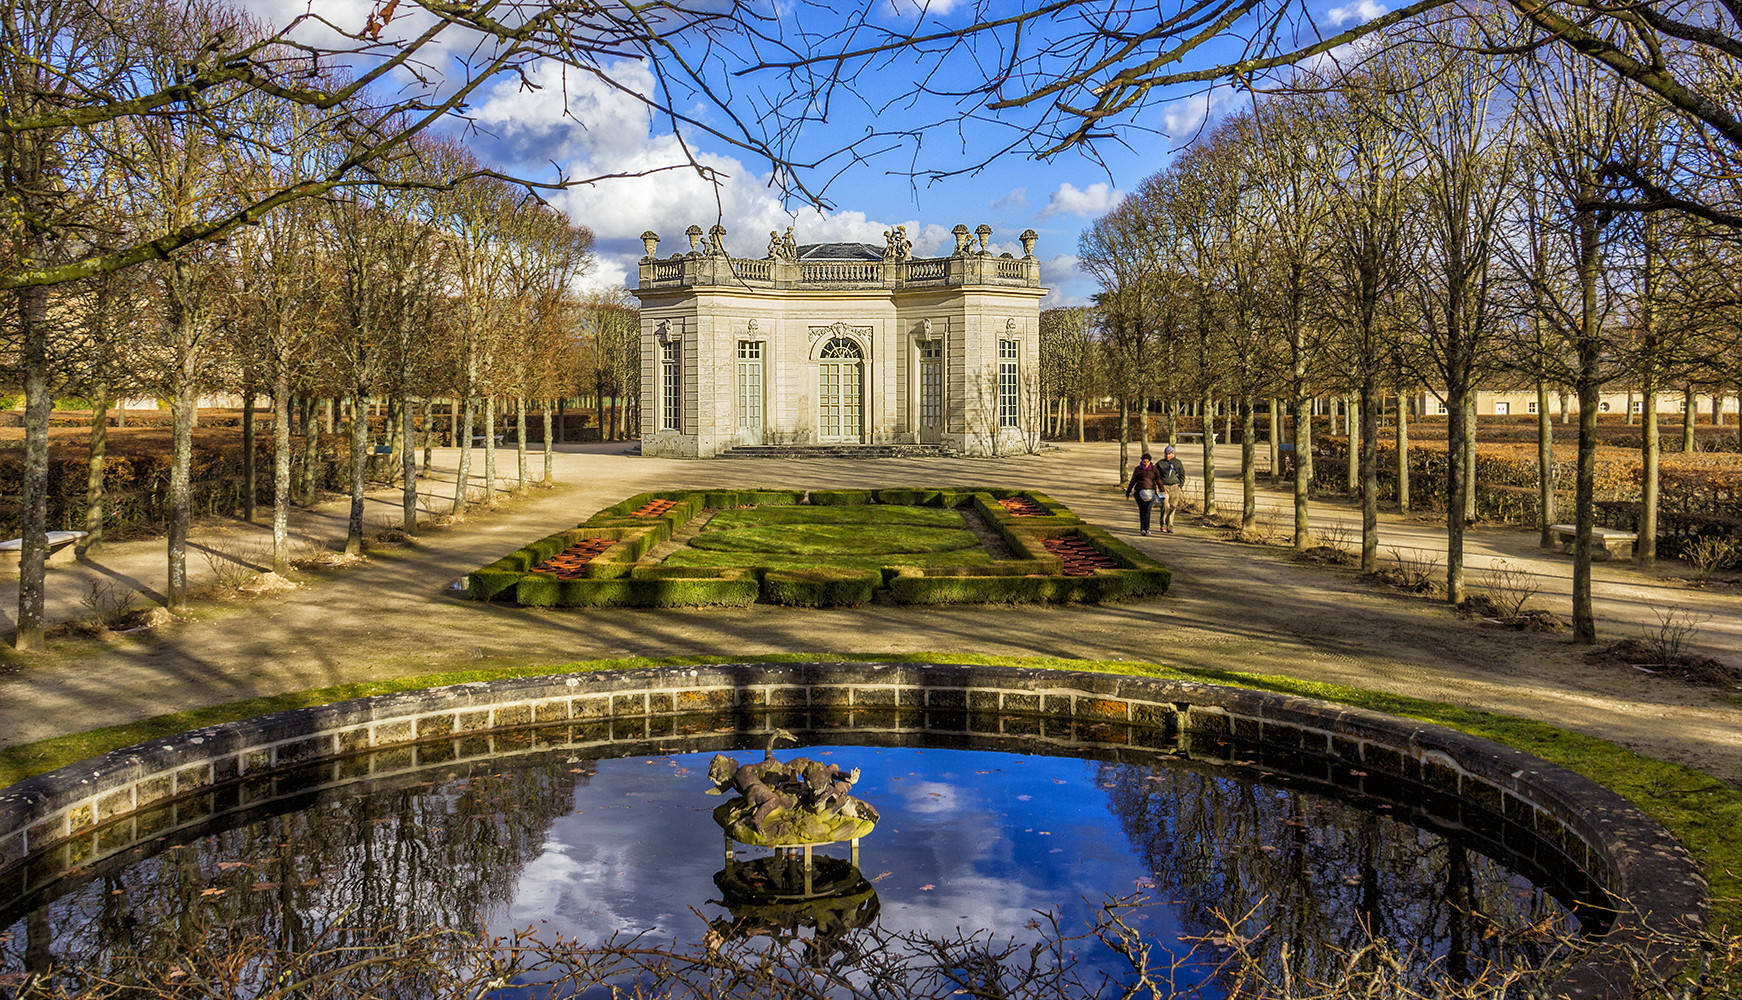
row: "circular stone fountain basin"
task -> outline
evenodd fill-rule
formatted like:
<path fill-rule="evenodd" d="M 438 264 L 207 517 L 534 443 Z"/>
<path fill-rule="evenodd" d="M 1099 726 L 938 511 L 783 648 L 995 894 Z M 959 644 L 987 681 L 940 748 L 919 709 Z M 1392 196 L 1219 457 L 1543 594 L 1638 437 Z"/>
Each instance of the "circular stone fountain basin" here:
<path fill-rule="evenodd" d="M 861 845 L 859 871 L 851 872 L 843 844 L 815 877 L 822 910 L 843 910 L 806 926 L 803 892 L 782 894 L 768 883 L 768 851 L 738 848 L 732 861 L 704 794 L 710 751 L 655 753 L 641 740 L 582 753 L 539 746 L 568 733 L 533 730 L 490 757 L 397 772 L 381 751 L 352 761 L 360 777 L 387 765 L 390 772 L 270 800 L 68 874 L 0 920 L 15 942 L 30 939 L 32 924 L 50 928 L 46 947 L 61 964 L 101 968 L 119 954 L 158 950 L 189 922 L 221 921 L 226 936 L 272 940 L 286 927 L 315 925 L 339 912 L 398 939 L 433 923 L 496 938 L 534 924 L 543 940 L 598 945 L 625 934 L 700 954 L 709 935 L 793 936 L 841 950 L 873 924 L 883 936 L 940 941 L 971 933 L 1028 947 L 1048 940 L 1050 927 L 1067 936 L 1089 931 L 1104 903 L 1133 895 L 1144 902 L 1123 917 L 1150 940 L 1181 955 L 1198 947 L 1177 985 L 1208 979 L 1225 952 L 1212 941 L 1229 930 L 1213 914 L 1240 918 L 1236 931 L 1268 930 L 1259 949 L 1271 960 L 1286 941 L 1301 968 L 1325 968 L 1369 933 L 1386 938 L 1426 976 L 1430 966 L 1468 968 L 1513 958 L 1507 932 L 1535 923 L 1577 932 L 1581 888 L 1531 882 L 1529 859 L 1491 859 L 1466 834 L 1407 823 L 1382 804 L 1153 749 L 1068 756 L 1001 752 L 972 737 L 917 736 L 880 746 L 832 745 L 812 731 L 803 754 L 864 769 L 855 793 L 877 804 L 884 818 Z M 1078 943 L 1075 958 L 1080 976 L 1129 978 L 1122 959 L 1106 949 Z M 762 742 L 752 735 L 723 741 L 742 752 Z M 325 783 L 319 766 L 303 780 Z"/>
<path fill-rule="evenodd" d="M 98 961 L 112 948 L 191 923 L 253 932 L 328 924 L 336 912 L 381 929 L 421 921 L 486 932 L 543 920 L 542 931 L 591 939 L 643 929 L 683 947 L 788 936 L 833 942 L 864 933 L 1036 940 L 1056 914 L 1062 935 L 1079 932 L 1108 898 L 1140 892 L 1153 902 L 1131 917 L 1150 940 L 1173 949 L 1203 937 L 1197 960 L 1218 958 L 1216 912 L 1293 934 L 1290 948 L 1327 954 L 1373 929 L 1423 963 L 1500 957 L 1499 928 L 1521 921 L 1586 932 L 1638 920 L 1608 909 L 1618 895 L 1662 919 L 1699 919 L 1704 885 L 1673 840 L 1611 793 L 1530 756 L 1446 730 L 1308 700 L 1165 679 L 995 667 L 817 663 L 723 665 L 536 677 L 384 696 L 268 716 L 143 744 L 0 791 L 0 965 Z M 789 879 L 792 860 L 742 850 L 730 862 L 707 795 L 707 759 L 720 750 L 753 760 L 776 728 L 798 734 L 806 755 L 865 770 L 855 791 L 884 814 L 853 872 L 821 859 L 811 881 L 835 887 L 821 897 L 746 899 L 745 888 Z M 1071 952 L 1090 971 L 1119 968 L 1091 946 Z"/>

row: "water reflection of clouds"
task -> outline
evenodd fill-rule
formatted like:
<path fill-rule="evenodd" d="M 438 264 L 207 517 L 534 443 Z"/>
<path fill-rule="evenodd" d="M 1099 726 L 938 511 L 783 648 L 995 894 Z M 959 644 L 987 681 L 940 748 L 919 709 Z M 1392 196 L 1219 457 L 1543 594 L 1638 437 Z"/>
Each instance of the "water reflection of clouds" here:
<path fill-rule="evenodd" d="M 1241 910 L 1262 900 L 1260 922 L 1283 926 L 1328 958 L 1364 920 L 1399 939 L 1445 949 L 1452 882 L 1459 904 L 1506 917 L 1533 916 L 1544 904 L 1540 894 L 1493 862 L 1452 849 L 1438 836 L 1341 804 L 1161 760 L 1122 764 L 972 751 L 842 747 L 781 751 L 865 768 L 857 793 L 883 811 L 879 828 L 862 843 L 861 868 L 879 892 L 883 931 L 946 938 L 967 934 L 1027 945 L 1043 937 L 1036 911 L 1057 911 L 1064 934 L 1080 934 L 1106 898 L 1148 888 L 1165 903 L 1131 916 L 1157 946 L 1172 947 L 1180 933 L 1204 931 L 1209 908 Z M 76 956 L 135 946 L 103 915 L 122 907 L 158 928 L 174 927 L 161 916 L 195 896 L 225 911 L 233 926 L 268 934 L 288 925 L 317 933 L 333 918 L 388 925 L 465 927 L 482 911 L 493 934 L 529 926 L 585 944 L 650 930 L 654 939 L 697 941 L 704 917 L 722 916 L 712 875 L 724 865 L 723 836 L 709 814 L 723 799 L 705 797 L 707 754 L 587 762 L 540 757 L 491 773 L 459 771 L 440 781 L 333 799 L 139 859 L 114 875 L 126 892 L 86 884 L 48 906 L 58 948 Z M 292 898 L 252 890 L 256 880 L 299 887 Z M 1485 940 L 1469 943 L 1479 957 L 1494 951 Z"/>
<path fill-rule="evenodd" d="M 587 785 L 574 790 L 573 811 L 553 821 L 540 856 L 525 867 L 500 930 L 540 921 L 553 933 L 595 943 L 618 933 L 653 929 L 679 937 L 696 930 L 701 922 L 687 909 L 719 896 L 711 877 L 723 862 L 723 835 L 707 813 L 722 799 L 703 797 L 707 781 L 694 777 L 695 758 L 705 774 L 707 755 L 686 755 L 676 761 L 691 765 L 691 776 L 678 776 L 678 769 L 646 766 L 649 759 L 601 760 Z"/>

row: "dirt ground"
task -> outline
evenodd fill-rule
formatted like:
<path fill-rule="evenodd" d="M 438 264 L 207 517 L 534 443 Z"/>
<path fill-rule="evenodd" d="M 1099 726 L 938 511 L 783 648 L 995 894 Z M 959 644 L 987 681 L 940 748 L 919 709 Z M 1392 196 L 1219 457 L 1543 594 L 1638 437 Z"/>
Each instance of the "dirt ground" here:
<path fill-rule="evenodd" d="M 663 460 L 623 454 L 621 445 L 566 446 L 555 467 L 559 484 L 377 554 L 362 564 L 318 574 L 296 589 L 198 605 L 191 620 L 108 640 L 65 638 L 43 655 L 7 658 L 0 682 L 0 744 L 13 744 L 185 708 L 298 689 L 462 667 L 626 656 L 921 652 L 1120 658 L 1293 676 L 1417 696 L 1543 719 L 1709 772 L 1742 789 L 1742 691 L 1735 686 L 1699 686 L 1616 663 L 1593 663 L 1567 635 L 1515 631 L 1358 579 L 1352 569 L 1298 563 L 1286 549 L 1234 544 L 1198 517 L 1182 515 L 1178 534 L 1138 537 L 1134 512 L 1116 485 L 1117 445 L 1068 444 L 1042 454 L 990 460 Z M 786 608 L 561 611 L 481 604 L 453 595 L 450 585 L 470 570 L 642 489 L 759 486 L 802 488 L 955 485 L 1026 487 L 1045 491 L 1174 569 L 1173 590 L 1163 599 L 1097 606 Z M 1606 644 L 1656 627 L 1661 613 L 1680 608 L 1700 624 L 1694 646 L 1733 669 L 1742 668 L 1742 590 L 1697 587 L 1621 564 L 1598 564 L 1596 593 L 1600 636 Z M 81 618 L 90 579 L 122 582 L 150 596 L 162 590 L 161 542 L 114 545 L 87 564 L 57 562 L 50 574 L 51 618 Z M 1470 536 L 1469 562 L 1478 568 L 1500 558 L 1534 573 L 1544 589 L 1532 606 L 1567 614 L 1571 559 L 1537 550 L 1535 531 L 1482 527 Z M 218 521 L 196 531 L 195 546 L 244 562 L 259 559 L 268 527 Z M 1443 524 L 1389 514 L 1382 521 L 1382 550 L 1443 554 Z M 341 537 L 343 509 L 336 503 L 299 517 L 297 530 L 321 538 Z M 1324 502 L 1314 506 L 1315 530 L 1347 524 L 1358 539 L 1358 511 Z M 453 455 L 439 453 L 430 491 L 451 495 Z M 0 629 L 10 629 L 16 580 L 0 580 Z M 398 509 L 386 495 L 371 500 L 369 518 L 382 522 Z M 1284 497 L 1265 491 L 1259 501 L 1280 526 Z M 1219 478 L 1220 500 L 1238 504 L 1238 480 Z"/>

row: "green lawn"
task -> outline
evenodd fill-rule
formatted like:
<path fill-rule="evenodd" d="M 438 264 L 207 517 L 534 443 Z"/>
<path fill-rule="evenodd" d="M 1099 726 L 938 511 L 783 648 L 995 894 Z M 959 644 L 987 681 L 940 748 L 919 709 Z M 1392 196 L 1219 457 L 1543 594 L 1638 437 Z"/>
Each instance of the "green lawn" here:
<path fill-rule="evenodd" d="M 705 550 L 692 548 L 676 551 L 661 564 L 667 566 L 739 567 L 747 566 L 777 569 L 814 568 L 822 565 L 864 569 L 880 569 L 892 566 L 971 566 L 988 565 L 995 561 L 982 549 L 967 549 L 936 552 L 902 552 L 873 555 L 809 555 L 772 553 L 757 551 Z"/>
<path fill-rule="evenodd" d="M 853 505 L 839 506 L 785 505 L 723 510 L 718 511 L 708 523 L 706 530 L 713 531 L 769 525 L 805 524 L 812 525 L 846 524 L 857 525 L 907 525 L 941 528 L 964 528 L 965 520 L 957 510 L 894 505 Z"/>
<path fill-rule="evenodd" d="M 963 529 L 871 524 L 786 524 L 704 531 L 690 541 L 690 547 L 704 550 L 783 555 L 809 555 L 821 557 L 881 555 L 900 553 L 948 552 L 979 548 L 980 542 L 972 532 Z"/>

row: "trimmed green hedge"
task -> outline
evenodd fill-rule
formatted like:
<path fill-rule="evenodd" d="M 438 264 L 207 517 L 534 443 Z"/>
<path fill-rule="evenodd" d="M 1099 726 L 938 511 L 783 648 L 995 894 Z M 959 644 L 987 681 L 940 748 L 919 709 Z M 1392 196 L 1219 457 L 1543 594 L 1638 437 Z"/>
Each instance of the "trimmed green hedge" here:
<path fill-rule="evenodd" d="M 882 489 L 874 491 L 877 503 L 886 505 L 909 506 L 943 506 L 940 502 L 942 491 L 934 489 Z"/>
<path fill-rule="evenodd" d="M 763 575 L 762 598 L 776 604 L 810 607 L 857 606 L 870 601 L 876 588 L 882 584 L 883 574 L 880 570 L 837 567 L 815 567 L 817 568 L 769 570 Z"/>
<path fill-rule="evenodd" d="M 525 606 L 552 607 L 597 607 L 620 606 L 653 607 L 680 607 L 714 605 L 746 606 L 756 601 L 761 588 L 753 575 L 744 569 L 721 569 L 712 571 L 709 579 L 670 577 L 560 580 L 544 574 L 527 574 L 518 581 L 516 595 L 518 602 Z"/>
<path fill-rule="evenodd" d="M 898 602 L 906 604 L 988 603 L 1053 603 L 1076 602 L 1088 603 L 1165 594 L 1171 582 L 1171 571 L 1157 565 L 1154 569 L 1105 571 L 1082 577 L 1062 576 L 1016 576 L 924 575 L 906 570 L 897 573 L 889 583 L 891 594 Z"/>
<path fill-rule="evenodd" d="M 868 505 L 875 502 L 874 491 L 861 489 L 855 490 L 811 491 L 808 495 L 809 503 L 819 506 Z"/>
<path fill-rule="evenodd" d="M 926 509 L 975 507 L 1009 546 L 1017 558 L 996 560 L 980 546 L 952 552 L 841 553 L 827 543 L 829 532 L 849 527 L 856 541 L 862 533 L 964 534 L 968 532 L 890 524 L 787 524 L 734 528 L 733 535 L 775 530 L 783 538 L 795 532 L 818 536 L 815 550 L 785 555 L 763 551 L 725 552 L 686 547 L 660 565 L 640 565 L 649 552 L 704 509 L 797 505 L 804 493 L 771 489 L 644 492 L 606 508 L 580 526 L 533 542 L 470 574 L 469 589 L 474 598 L 489 600 L 509 596 L 523 605 L 552 607 L 746 605 L 759 599 L 794 606 L 855 606 L 870 601 L 881 584 L 901 603 L 1094 602 L 1163 594 L 1171 583 L 1171 571 L 1101 529 L 1087 524 L 1046 495 L 1007 488 L 955 489 L 813 490 L 807 498 L 826 522 L 842 522 L 843 507 L 862 505 Z M 1084 576 L 1062 576 L 1062 560 L 1045 549 L 1046 539 L 1078 537 L 1112 558 L 1119 566 Z M 583 579 L 563 580 L 530 569 L 584 538 L 610 538 L 618 542 L 586 564 Z M 1022 495 L 1049 512 L 1044 516 L 1015 517 L 996 501 Z M 674 501 L 673 508 L 655 518 L 633 517 L 630 512 L 659 499 Z M 730 515 L 724 522 L 761 520 L 752 515 Z M 768 520 L 784 522 L 794 519 L 785 515 Z"/>

